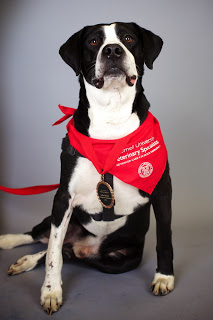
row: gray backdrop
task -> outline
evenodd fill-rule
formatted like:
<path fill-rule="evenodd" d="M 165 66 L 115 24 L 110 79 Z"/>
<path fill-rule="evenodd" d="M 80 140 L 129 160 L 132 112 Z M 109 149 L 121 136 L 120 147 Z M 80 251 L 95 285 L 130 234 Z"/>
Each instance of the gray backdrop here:
<path fill-rule="evenodd" d="M 173 1 L 169 0 L 149 1 L 136 0 L 98 1 L 66 1 L 0 0 L 0 43 L 1 47 L 0 74 L 1 82 L 0 91 L 0 185 L 12 187 L 22 187 L 31 185 L 59 183 L 60 163 L 59 158 L 61 141 L 66 131 L 64 123 L 56 127 L 50 125 L 62 116 L 57 107 L 58 103 L 71 107 L 77 107 L 79 86 L 75 74 L 61 59 L 58 53 L 59 47 L 75 32 L 84 26 L 103 22 L 124 21 L 133 21 L 161 36 L 164 41 L 164 47 L 151 72 L 146 68 L 143 82 L 146 96 L 151 104 L 151 112 L 159 119 L 168 150 L 173 184 L 173 217 L 174 245 L 176 249 L 176 268 L 179 279 L 183 278 L 185 269 L 184 258 L 188 249 L 197 248 L 196 256 L 201 252 L 206 252 L 205 259 L 202 255 L 198 261 L 209 260 L 206 269 L 211 270 L 212 261 L 206 246 L 212 245 L 212 157 L 213 153 L 212 142 L 213 133 L 212 126 L 213 109 L 212 96 L 212 65 L 213 45 L 212 40 L 213 14 L 213 0 L 185 0 Z M 44 195 L 24 197 L 0 194 L 0 233 L 27 231 L 44 217 L 50 214 L 54 192 Z M 207 301 L 203 296 L 203 308 L 197 318 L 203 317 L 208 310 Z M 205 291 L 204 283 L 209 286 L 213 279 L 204 278 L 201 282 Z M 188 274 L 194 267 L 195 261 L 188 260 Z M 201 265 L 195 276 L 197 281 L 198 277 L 205 272 Z M 184 284 L 179 280 L 179 294 L 182 296 Z M 6 269 L 1 268 L 0 273 L 4 273 Z M 12 263 L 14 259 L 10 251 Z"/>

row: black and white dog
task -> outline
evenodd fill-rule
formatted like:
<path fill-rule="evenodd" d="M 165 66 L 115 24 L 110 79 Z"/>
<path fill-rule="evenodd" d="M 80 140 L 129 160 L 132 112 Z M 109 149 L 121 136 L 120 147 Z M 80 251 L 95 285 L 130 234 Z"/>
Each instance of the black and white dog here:
<path fill-rule="evenodd" d="M 142 258 L 145 236 L 149 228 L 150 206 L 153 205 L 157 226 L 157 269 L 151 287 L 154 295 L 165 295 L 174 289 L 173 260 L 173 252 L 171 238 L 171 184 L 168 162 L 161 178 L 151 195 L 131 185 L 125 183 L 113 176 L 113 185 L 115 203 L 113 210 L 113 218 L 102 219 L 103 208 L 96 194 L 96 186 L 100 180 L 100 176 L 91 161 L 79 154 L 70 144 L 68 136 L 62 142 L 60 186 L 55 196 L 53 206 L 52 215 L 36 226 L 29 233 L 12 235 L 4 235 L 0 237 L 0 248 L 9 249 L 20 245 L 38 242 L 48 243 L 48 249 L 33 255 L 24 256 L 9 268 L 8 274 L 12 275 L 31 270 L 46 259 L 46 275 L 41 291 L 41 306 L 50 314 L 58 310 L 62 304 L 62 286 L 61 273 L 63 258 L 69 258 L 75 260 L 81 259 L 98 270 L 108 273 L 119 273 L 126 272 L 135 268 L 140 264 Z M 143 92 L 141 81 L 145 64 L 149 69 L 153 69 L 153 63 L 160 53 L 163 43 L 160 37 L 134 23 L 114 23 L 86 27 L 73 35 L 68 40 L 60 49 L 60 54 L 64 61 L 79 75 L 80 87 L 80 99 L 78 108 L 74 115 L 75 128 L 84 135 L 97 139 L 113 140 L 121 138 L 132 133 L 147 119 L 149 104 Z"/>

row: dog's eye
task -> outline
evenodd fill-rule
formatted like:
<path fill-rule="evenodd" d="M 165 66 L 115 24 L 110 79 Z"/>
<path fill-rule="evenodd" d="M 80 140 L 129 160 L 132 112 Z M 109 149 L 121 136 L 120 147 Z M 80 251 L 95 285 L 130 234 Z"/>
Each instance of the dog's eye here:
<path fill-rule="evenodd" d="M 130 35 L 126 35 L 125 37 L 125 41 L 128 43 L 131 43 L 133 39 L 132 38 Z"/>
<path fill-rule="evenodd" d="M 98 44 L 98 40 L 95 38 L 91 40 L 90 43 L 92 46 L 96 46 Z"/>

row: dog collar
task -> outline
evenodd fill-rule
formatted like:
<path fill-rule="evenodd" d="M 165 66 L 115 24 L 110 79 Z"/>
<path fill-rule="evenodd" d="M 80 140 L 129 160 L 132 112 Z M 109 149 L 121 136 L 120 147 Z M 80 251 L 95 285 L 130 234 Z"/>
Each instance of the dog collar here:
<path fill-rule="evenodd" d="M 162 176 L 166 166 L 167 160 L 167 152 L 158 120 L 149 112 L 145 120 L 137 129 L 128 135 L 120 139 L 106 140 L 95 139 L 82 134 L 75 129 L 73 117 L 68 123 L 67 126 L 68 135 L 71 145 L 82 155 L 90 160 L 101 175 L 108 172 L 124 182 L 140 189 L 149 194 L 151 194 Z M 74 115 L 76 109 L 66 107 L 59 105 L 60 110 L 65 114 L 62 118 L 52 125 L 57 125 Z"/>

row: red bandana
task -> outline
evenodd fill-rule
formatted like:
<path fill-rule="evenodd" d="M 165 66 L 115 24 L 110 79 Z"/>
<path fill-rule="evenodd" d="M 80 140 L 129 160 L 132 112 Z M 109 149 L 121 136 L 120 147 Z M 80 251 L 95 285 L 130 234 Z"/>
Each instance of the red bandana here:
<path fill-rule="evenodd" d="M 139 128 L 130 134 L 120 139 L 106 140 L 93 139 L 78 132 L 74 126 L 74 120 L 72 119 L 67 123 L 67 128 L 70 144 L 82 155 L 90 160 L 100 174 L 110 173 L 122 181 L 148 193 L 150 195 L 161 178 L 165 169 L 167 161 L 167 152 L 158 121 L 149 111 L 146 119 Z M 66 115 L 52 125 L 55 125 L 59 124 L 73 115 L 76 109 L 64 107 L 59 105 L 60 110 Z"/>

